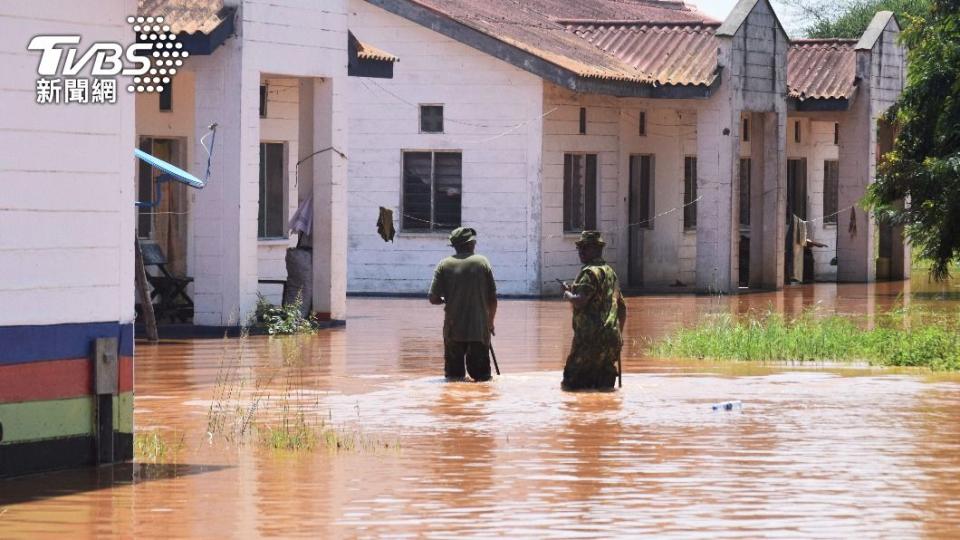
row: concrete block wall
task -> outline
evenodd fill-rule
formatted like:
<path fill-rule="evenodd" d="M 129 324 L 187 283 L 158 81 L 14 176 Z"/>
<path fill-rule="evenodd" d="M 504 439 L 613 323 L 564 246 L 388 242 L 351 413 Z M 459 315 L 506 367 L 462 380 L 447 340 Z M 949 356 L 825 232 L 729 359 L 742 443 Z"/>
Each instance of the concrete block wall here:
<path fill-rule="evenodd" d="M 697 253 L 697 288 L 706 291 L 731 291 L 737 289 L 739 272 L 739 157 L 742 151 L 742 113 L 756 113 L 751 126 L 758 129 L 757 120 L 762 118 L 763 125 L 751 142 L 751 156 L 760 175 L 753 180 L 763 189 L 753 190 L 751 224 L 751 287 L 778 288 L 782 286 L 783 212 L 786 165 L 783 156 L 786 152 L 784 136 L 786 116 L 786 61 L 789 42 L 769 2 L 764 0 L 754 3 L 736 29 L 725 24 L 718 33 L 720 38 L 719 57 L 724 70 L 720 87 L 698 114 L 698 172 L 701 201 L 698 206 Z M 734 12 L 747 4 L 741 2 Z"/>
<path fill-rule="evenodd" d="M 116 104 L 37 104 L 39 52 L 26 49 L 34 35 L 80 35 L 82 55 L 93 41 L 128 43 L 133 38 L 125 17 L 136 13 L 137 3 L 127 0 L 93 0 L 83 3 L 55 0 L 48 2 L 3 2 L 0 7 L 0 105 L 0 351 L 0 478 L 97 463 L 97 401 L 91 379 L 94 372 L 91 351 L 97 338 L 117 338 L 118 346 L 117 392 L 112 399 L 113 461 L 132 459 L 135 186 L 134 182 L 135 110 L 134 96 L 125 90 L 127 78 L 117 78 Z M 89 68 L 77 75 L 89 80 Z"/>
<path fill-rule="evenodd" d="M 478 229 L 478 248 L 492 263 L 501 294 L 539 294 L 540 163 L 543 104 L 542 80 L 527 72 L 360 0 L 351 2 L 351 31 L 359 38 L 398 56 L 393 79 L 367 79 L 354 77 L 349 80 L 349 273 L 348 288 L 352 292 L 427 293 L 437 261 L 453 252 L 448 246 L 447 232 L 414 232 L 401 230 L 401 160 L 403 150 L 462 151 L 462 224 Z M 418 108 L 420 103 L 444 105 L 444 134 L 420 134 Z M 378 207 L 393 208 L 398 234 L 393 243 L 385 243 L 377 234 Z"/>
<path fill-rule="evenodd" d="M 840 218 L 838 234 L 838 281 L 871 282 L 876 280 L 878 229 L 875 219 L 857 205 L 869 185 L 875 180 L 878 155 L 877 122 L 895 101 L 904 83 L 905 71 L 904 51 L 898 43 L 899 28 L 894 18 L 890 17 L 874 43 L 858 43 L 857 58 L 857 75 L 863 82 L 840 127 L 840 185 L 839 208 L 854 206 L 852 215 L 845 212 Z M 909 261 L 909 247 L 900 247 L 901 256 Z M 883 20 L 884 15 L 878 14 L 873 23 Z M 904 271 L 909 277 L 909 263 Z"/>
<path fill-rule="evenodd" d="M 95 40 L 125 42 L 129 32 L 125 19 L 129 10 L 135 11 L 136 3 L 100 0 L 83 7 L 62 0 L 45 5 L 17 2 L 0 5 L 0 48 L 3 70 L 0 98 L 4 110 L 0 124 L 0 286 L 0 326 L 95 321 L 131 322 L 133 317 L 133 284 L 134 200 L 134 99 L 118 80 L 117 104 L 37 104 L 36 86 L 39 52 L 26 50 L 32 36 L 39 34 L 81 34 L 85 44 Z"/>
<path fill-rule="evenodd" d="M 598 169 L 597 173 L 598 193 L 597 227 L 606 235 L 607 243 L 604 258 L 621 273 L 625 273 L 624 231 L 621 227 L 626 210 L 621 189 L 621 164 L 620 139 L 621 123 L 620 102 L 614 97 L 578 94 L 549 83 L 544 83 L 544 111 L 553 111 L 543 119 L 543 169 L 542 234 L 543 266 L 541 280 L 543 292 L 559 292 L 555 279 L 572 280 L 578 273 L 581 265 L 574 242 L 579 238 L 579 233 L 564 233 L 563 226 L 564 153 L 597 153 Z M 586 107 L 586 134 L 579 134 L 580 107 Z"/>
<path fill-rule="evenodd" d="M 641 259 L 642 285 L 646 288 L 661 288 L 674 285 L 678 280 L 692 287 L 695 282 L 696 268 L 696 232 L 684 230 L 682 208 L 655 219 L 651 226 L 629 226 L 629 184 L 631 155 L 644 154 L 652 155 L 654 160 L 653 183 L 653 216 L 684 205 L 684 158 L 697 155 L 696 138 L 696 110 L 689 108 L 696 103 L 656 100 L 622 99 L 620 114 L 621 119 L 619 167 L 618 204 L 615 212 L 618 217 L 618 232 L 610 236 L 618 242 L 616 250 L 624 256 L 618 258 L 616 268 L 624 285 L 628 281 L 629 234 L 631 230 L 642 234 L 642 250 Z M 646 136 L 639 136 L 639 115 L 642 110 L 646 115 Z"/>

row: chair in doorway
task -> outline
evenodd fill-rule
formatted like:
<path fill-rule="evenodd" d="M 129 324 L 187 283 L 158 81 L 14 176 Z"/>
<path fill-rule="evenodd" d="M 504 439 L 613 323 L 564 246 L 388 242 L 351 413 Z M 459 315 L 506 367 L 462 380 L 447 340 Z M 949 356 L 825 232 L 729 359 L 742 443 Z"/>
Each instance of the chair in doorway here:
<path fill-rule="evenodd" d="M 146 278 L 152 288 L 151 299 L 157 321 L 163 321 L 187 323 L 192 320 L 194 312 L 194 304 L 186 291 L 187 286 L 194 281 L 192 277 L 182 277 L 173 275 L 167 268 L 168 261 L 161 248 L 157 243 L 152 241 L 139 240 L 145 269 L 156 268 L 158 273 L 146 272 Z"/>

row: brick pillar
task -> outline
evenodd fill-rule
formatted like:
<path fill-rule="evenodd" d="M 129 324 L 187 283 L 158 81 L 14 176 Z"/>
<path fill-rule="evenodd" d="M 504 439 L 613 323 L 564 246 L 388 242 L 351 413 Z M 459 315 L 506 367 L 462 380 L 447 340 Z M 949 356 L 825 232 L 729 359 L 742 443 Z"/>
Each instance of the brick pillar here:
<path fill-rule="evenodd" d="M 850 107 L 845 119 L 840 122 L 839 169 L 839 185 L 838 208 L 842 210 L 838 216 L 837 253 L 838 264 L 837 276 L 838 282 L 872 282 L 876 280 L 876 223 L 872 215 L 860 208 L 859 204 L 875 174 L 876 152 L 876 126 L 871 113 L 871 99 L 869 89 L 864 84 Z M 849 206 L 853 206 L 853 218 L 850 211 Z"/>
<path fill-rule="evenodd" d="M 739 110 L 735 110 L 728 95 L 729 91 L 720 90 L 711 100 L 711 105 L 697 112 L 697 138 L 698 184 L 697 223 L 696 282 L 698 291 L 717 292 L 729 292 L 737 288 L 738 249 L 739 231 L 735 183 L 734 179 L 737 171 L 739 151 L 739 120 Z"/>
<path fill-rule="evenodd" d="M 331 319 L 342 320 L 346 319 L 347 234 L 347 160 L 335 151 L 326 150 L 310 158 L 301 165 L 301 178 L 308 178 L 313 187 L 314 221 L 313 248 L 313 308 L 316 312 L 329 315 Z M 301 133 L 301 160 L 315 152 L 332 146 L 341 152 L 346 152 L 347 144 L 346 104 L 343 90 L 346 80 L 333 78 L 307 80 L 302 84 Z"/>

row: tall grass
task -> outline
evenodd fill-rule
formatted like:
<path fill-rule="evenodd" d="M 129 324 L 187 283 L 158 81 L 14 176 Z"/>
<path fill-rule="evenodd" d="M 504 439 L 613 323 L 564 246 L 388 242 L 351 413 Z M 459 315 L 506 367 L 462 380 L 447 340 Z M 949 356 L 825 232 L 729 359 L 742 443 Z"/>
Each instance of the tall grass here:
<path fill-rule="evenodd" d="M 270 345 L 279 348 L 279 356 L 272 354 L 261 360 L 249 351 L 250 339 L 249 332 L 243 331 L 237 343 L 224 337 L 224 345 L 207 419 L 207 437 L 211 441 L 218 437 L 235 444 L 256 444 L 265 448 L 288 451 L 309 451 L 320 449 L 343 451 L 398 449 L 399 444 L 364 435 L 359 428 L 338 427 L 333 425 L 331 414 L 322 415 L 318 394 L 309 392 L 308 388 L 318 388 L 318 381 L 309 380 L 310 357 L 309 336 L 293 336 L 271 339 Z"/>
<path fill-rule="evenodd" d="M 925 367 L 935 370 L 960 370 L 960 319 L 959 315 L 937 314 L 914 309 L 891 311 L 880 316 L 871 324 L 867 319 L 837 315 L 823 316 L 812 310 L 792 319 L 775 312 L 767 312 L 759 316 L 736 318 L 726 314 L 710 318 L 691 328 L 681 329 L 673 335 L 653 344 L 650 351 L 653 356 L 752 361 L 861 361 L 876 365 Z"/>

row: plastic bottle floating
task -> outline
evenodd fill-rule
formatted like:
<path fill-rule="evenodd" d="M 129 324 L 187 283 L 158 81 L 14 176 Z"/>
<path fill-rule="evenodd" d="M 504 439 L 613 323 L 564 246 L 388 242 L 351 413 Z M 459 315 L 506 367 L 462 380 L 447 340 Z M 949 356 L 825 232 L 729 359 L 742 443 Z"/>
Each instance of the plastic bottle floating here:
<path fill-rule="evenodd" d="M 718 403 L 712 405 L 712 410 L 717 411 L 727 411 L 738 410 L 742 411 L 743 405 L 740 400 L 732 400 L 734 401 L 729 401 Z"/>

